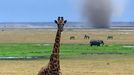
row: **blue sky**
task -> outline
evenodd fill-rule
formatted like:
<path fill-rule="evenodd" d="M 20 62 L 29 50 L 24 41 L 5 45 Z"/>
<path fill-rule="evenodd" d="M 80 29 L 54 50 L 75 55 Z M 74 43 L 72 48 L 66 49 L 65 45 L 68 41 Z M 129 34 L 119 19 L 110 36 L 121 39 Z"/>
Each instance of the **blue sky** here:
<path fill-rule="evenodd" d="M 48 22 L 48 21 L 50 22 L 54 20 L 58 16 L 64 16 L 67 20 L 72 21 L 79 21 L 81 20 L 81 16 L 79 11 L 75 10 L 73 6 L 70 2 L 69 0 L 0 0 L 0 22 Z M 127 3 L 125 4 L 125 8 L 123 12 L 120 16 L 115 16 L 111 19 L 114 21 L 134 21 L 134 0 L 127 0 Z"/>
<path fill-rule="evenodd" d="M 134 0 L 123 0 L 127 3 L 125 3 L 123 11 L 121 15 L 119 16 L 113 16 L 115 17 L 111 19 L 114 21 L 134 21 Z M 118 4 L 118 3 L 117 2 L 117 4 Z"/>

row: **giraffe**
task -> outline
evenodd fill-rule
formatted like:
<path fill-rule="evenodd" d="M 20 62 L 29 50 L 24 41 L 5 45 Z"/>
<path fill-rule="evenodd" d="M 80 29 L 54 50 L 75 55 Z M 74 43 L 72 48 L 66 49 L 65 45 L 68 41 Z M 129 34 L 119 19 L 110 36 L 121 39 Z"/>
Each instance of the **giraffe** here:
<path fill-rule="evenodd" d="M 65 18 L 61 17 L 58 17 L 57 21 L 56 19 L 55 22 L 57 24 L 57 28 L 58 27 L 56 36 L 55 41 L 53 48 L 52 53 L 50 57 L 50 59 L 48 65 L 43 67 L 42 68 L 38 73 L 38 75 L 60 75 L 61 74 L 60 69 L 60 60 L 59 56 L 61 55 L 59 55 L 60 49 L 60 43 L 61 33 L 63 30 L 64 24 L 68 21 L 63 19 Z"/>

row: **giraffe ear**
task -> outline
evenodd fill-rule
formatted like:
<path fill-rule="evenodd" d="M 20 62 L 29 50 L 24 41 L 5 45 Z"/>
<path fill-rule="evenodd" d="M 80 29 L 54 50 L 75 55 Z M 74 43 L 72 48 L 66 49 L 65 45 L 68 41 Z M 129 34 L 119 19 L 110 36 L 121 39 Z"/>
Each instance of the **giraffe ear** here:
<path fill-rule="evenodd" d="M 58 22 L 55 20 L 54 21 L 57 25 Z"/>
<path fill-rule="evenodd" d="M 67 20 L 65 20 L 64 23 L 67 23 Z"/>

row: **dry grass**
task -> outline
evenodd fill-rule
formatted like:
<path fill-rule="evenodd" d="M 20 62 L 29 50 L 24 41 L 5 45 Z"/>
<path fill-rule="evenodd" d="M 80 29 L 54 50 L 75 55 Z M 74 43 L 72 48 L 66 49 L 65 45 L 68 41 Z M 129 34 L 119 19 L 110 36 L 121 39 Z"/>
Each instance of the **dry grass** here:
<path fill-rule="evenodd" d="M 96 56 L 98 57 L 94 57 L 90 59 L 91 58 L 87 59 L 65 59 L 61 60 L 61 70 L 63 75 L 134 75 L 134 61 L 133 57 L 118 57 L 117 55 L 117 58 L 113 58 L 112 56 L 112 58 L 107 56 L 106 57 Z M 45 65 L 49 62 L 46 60 L 33 60 L 25 61 L 21 61 L 17 60 L 19 61 L 0 61 L 0 75 L 37 75 L 37 73 L 43 65 Z"/>
<path fill-rule="evenodd" d="M 65 30 L 62 34 L 62 43 L 78 43 L 82 44 L 80 43 L 87 44 L 88 42 L 88 40 L 85 40 L 83 39 L 85 34 L 89 35 L 91 38 L 92 39 L 101 39 L 105 41 L 105 42 L 109 44 L 113 43 L 118 44 L 133 44 L 134 42 L 134 33 L 133 29 L 132 31 L 124 31 L 116 30 L 100 29 L 99 30 L 93 29 L 73 29 L 69 30 Z M 53 43 L 54 41 L 55 36 L 56 32 L 56 30 L 54 29 L 5 29 L 5 31 L 0 31 L 0 43 Z M 109 35 L 113 35 L 114 39 L 112 40 L 107 40 L 107 36 Z M 74 36 L 77 38 L 74 40 L 69 40 L 70 36 Z"/>

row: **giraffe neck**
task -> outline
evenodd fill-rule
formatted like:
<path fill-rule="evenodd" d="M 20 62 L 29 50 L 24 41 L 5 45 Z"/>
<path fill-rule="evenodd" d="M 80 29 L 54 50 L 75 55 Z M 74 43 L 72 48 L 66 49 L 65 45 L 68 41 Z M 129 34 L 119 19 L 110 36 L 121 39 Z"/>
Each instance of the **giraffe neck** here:
<path fill-rule="evenodd" d="M 60 49 L 60 42 L 61 34 L 60 30 L 57 30 L 57 32 L 54 45 L 53 50 L 53 52 L 51 53 L 55 54 L 59 54 L 60 50 L 59 47 Z"/>
<path fill-rule="evenodd" d="M 51 69 L 52 70 L 53 70 L 58 73 L 59 73 L 60 67 L 59 53 L 60 48 L 59 50 L 60 46 L 60 42 L 61 34 L 60 30 L 57 30 L 57 32 L 54 45 L 52 53 L 50 57 L 49 65 Z"/>

